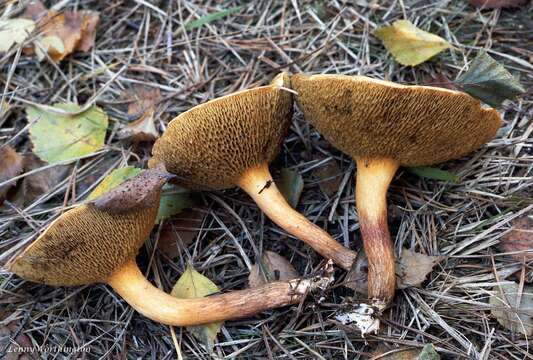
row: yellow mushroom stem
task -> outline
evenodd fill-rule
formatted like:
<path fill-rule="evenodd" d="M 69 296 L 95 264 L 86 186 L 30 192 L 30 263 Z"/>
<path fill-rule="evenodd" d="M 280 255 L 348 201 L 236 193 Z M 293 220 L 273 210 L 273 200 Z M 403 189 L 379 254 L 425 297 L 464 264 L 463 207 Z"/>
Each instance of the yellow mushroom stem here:
<path fill-rule="evenodd" d="M 394 250 L 387 223 L 387 203 L 386 199 L 387 191 L 391 181 L 399 166 L 397 161 L 385 158 L 378 159 L 372 158 L 357 158 L 356 200 L 360 226 L 365 253 L 367 257 L 369 266 L 368 277 L 368 297 L 377 305 L 383 308 L 387 307 L 393 298 L 395 290 L 395 261 Z"/>
<path fill-rule="evenodd" d="M 137 311 L 150 319 L 164 324 L 176 326 L 194 326 L 219 321 L 241 318 L 257 314 L 263 311 L 300 302 L 308 293 L 318 289 L 325 289 L 332 281 L 332 267 L 329 263 L 324 270 L 323 275 L 307 279 L 296 279 L 288 281 L 281 281 L 269 283 L 259 287 L 219 294 L 201 298 L 189 299 L 178 299 L 153 286 L 143 275 L 134 260 L 131 260 L 114 273 L 106 282 Z"/>
<path fill-rule="evenodd" d="M 239 178 L 236 184 L 250 195 L 262 211 L 275 223 L 292 235 L 308 244 L 316 251 L 327 259 L 333 260 L 337 265 L 346 270 L 350 269 L 356 257 L 357 253 L 343 246 L 322 229 L 309 221 L 306 217 L 294 210 L 287 202 L 274 183 L 268 168 L 268 164 L 265 163 L 256 167 L 249 169 Z"/>

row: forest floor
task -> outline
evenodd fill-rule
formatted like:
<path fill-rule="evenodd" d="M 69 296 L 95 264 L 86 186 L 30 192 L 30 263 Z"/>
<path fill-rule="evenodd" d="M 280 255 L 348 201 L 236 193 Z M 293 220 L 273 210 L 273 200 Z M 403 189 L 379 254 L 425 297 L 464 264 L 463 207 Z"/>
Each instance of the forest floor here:
<path fill-rule="evenodd" d="M 36 161 L 18 177 L 18 183 L 0 209 L 0 266 L 5 264 L 66 208 L 78 203 L 112 170 L 128 165 L 146 168 L 152 145 L 151 140 L 134 144 L 116 135 L 131 119 L 126 92 L 138 85 L 160 92 L 154 119 L 159 134 L 176 115 L 203 102 L 238 90 L 267 84 L 280 71 L 361 75 L 408 84 L 436 85 L 465 71 L 469 63 L 482 48 L 515 75 L 527 90 L 533 87 L 533 21 L 531 4 L 519 9 L 480 10 L 464 1 L 352 1 L 350 6 L 341 1 L 225 1 L 100 1 L 59 1 L 58 9 L 86 9 L 100 12 L 94 47 L 87 53 L 78 52 L 57 63 L 48 58 L 41 61 L 16 49 L 0 57 L 0 85 L 9 108 L 0 118 L 0 144 L 8 144 L 18 153 L 31 158 L 32 149 L 25 107 L 35 103 L 75 102 L 82 105 L 91 99 L 110 116 L 104 148 L 95 153 L 61 165 L 47 165 Z M 398 257 L 406 250 L 443 257 L 420 286 L 398 290 L 391 308 L 384 313 L 380 334 L 363 337 L 357 330 L 335 323 L 335 316 L 351 298 L 363 298 L 343 285 L 345 272 L 337 269 L 335 283 L 325 294 L 324 302 L 310 295 L 302 305 L 272 310 L 251 318 L 224 322 L 211 353 L 184 328 L 160 325 L 135 312 L 106 285 L 55 288 L 25 281 L 4 269 L 0 270 L 0 336 L 10 337 L 30 346 L 48 346 L 49 354 L 24 354 L 30 358 L 192 358 L 369 359 L 379 351 L 409 348 L 419 349 L 431 342 L 442 359 L 531 359 L 532 341 L 515 329 L 500 325 L 491 311 L 498 284 L 527 282 L 531 265 L 505 253 L 500 244 L 518 218 L 533 214 L 533 97 L 531 91 L 513 101 L 506 101 L 499 109 L 504 123 L 494 139 L 470 155 L 438 166 L 460 178 L 458 182 L 442 181 L 419 176 L 401 167 L 388 190 L 390 228 Z M 137 260 L 151 282 L 168 292 L 189 263 L 225 291 L 246 288 L 250 263 L 254 263 L 266 249 L 285 256 L 302 276 L 312 274 L 324 261 L 319 255 L 268 220 L 241 189 L 198 194 L 194 207 L 155 228 Z M 283 167 L 296 171 L 303 177 L 304 187 L 297 209 L 344 244 L 356 249 L 362 248 L 354 197 L 354 162 L 323 139 L 296 108 L 292 125 L 279 156 L 270 166 L 275 178 Z M 408 19 L 422 29 L 439 35 L 455 46 L 416 67 L 398 65 L 373 32 L 379 27 L 399 19 Z M 197 27 L 184 28 L 192 20 L 241 4 L 240 10 Z M 165 236 L 185 245 L 179 251 L 155 245 Z M 50 350 L 54 347 L 91 349 L 74 355 Z M 8 343 L 0 341 L 0 353 L 7 350 Z M 12 16 L 24 11 L 14 6 Z M 7 2 L 0 6 L 0 14 L 8 7 Z"/>

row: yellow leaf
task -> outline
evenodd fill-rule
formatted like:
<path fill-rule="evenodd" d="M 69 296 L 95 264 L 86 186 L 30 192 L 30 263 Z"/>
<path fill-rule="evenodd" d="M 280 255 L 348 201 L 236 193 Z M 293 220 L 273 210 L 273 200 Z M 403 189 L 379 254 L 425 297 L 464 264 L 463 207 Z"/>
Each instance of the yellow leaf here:
<path fill-rule="evenodd" d="M 108 123 L 108 118 L 106 113 L 96 106 L 92 106 L 87 110 L 75 115 L 62 115 L 44 110 L 36 107 L 28 107 L 26 110 L 28 120 L 31 124 L 30 131 L 30 135 L 34 148 L 34 152 L 39 158 L 52 164 L 81 157 L 92 153 L 103 147 Z M 52 107 L 56 109 L 75 112 L 80 110 L 80 106 L 72 103 L 57 104 Z"/>
<path fill-rule="evenodd" d="M 172 295 L 178 298 L 187 299 L 203 297 L 210 295 L 219 291 L 218 287 L 209 279 L 195 270 L 192 266 L 188 266 L 173 288 L 171 294 Z M 201 326 L 186 327 L 188 330 L 211 351 L 214 345 L 214 341 L 217 334 L 220 330 L 222 322 L 217 322 Z"/>
<path fill-rule="evenodd" d="M 33 20 L 25 19 L 9 19 L 7 20 L 0 20 L 0 52 L 5 52 L 9 50 L 13 44 L 22 44 L 26 40 L 29 35 L 35 28 L 35 23 Z"/>
<path fill-rule="evenodd" d="M 117 169 L 113 170 L 110 174 L 105 177 L 95 189 L 91 192 L 87 198 L 88 201 L 92 200 L 98 197 L 111 190 L 122 183 L 128 179 L 137 175 L 143 170 L 132 166 L 127 166 Z"/>
<path fill-rule="evenodd" d="M 375 32 L 375 35 L 382 40 L 385 46 L 392 54 L 395 59 L 401 64 L 415 66 L 429 59 L 443 50 L 452 47 L 447 41 L 438 36 L 422 30 L 413 25 L 409 20 L 399 20 L 394 22 L 392 26 L 386 26 L 378 28 Z"/>

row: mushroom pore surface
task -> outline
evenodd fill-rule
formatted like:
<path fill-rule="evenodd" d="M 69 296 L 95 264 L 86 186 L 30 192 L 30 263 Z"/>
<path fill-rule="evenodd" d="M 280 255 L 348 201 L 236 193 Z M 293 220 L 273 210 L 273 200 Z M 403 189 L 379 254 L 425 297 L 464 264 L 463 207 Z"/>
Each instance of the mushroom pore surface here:
<path fill-rule="evenodd" d="M 70 285 L 79 285 L 105 281 L 114 271 L 127 261 L 135 257 L 138 251 L 150 233 L 159 207 L 146 207 L 131 211 L 125 214 L 116 214 L 100 210 L 93 204 L 85 204 L 70 210 L 57 219 L 20 255 L 13 262 L 10 266 L 11 271 L 28 280 L 57 286 Z"/>
<path fill-rule="evenodd" d="M 405 86 L 361 76 L 329 75 L 309 75 L 299 74 L 291 77 L 291 85 L 298 93 L 297 102 L 306 117 L 324 137 L 338 148 L 353 157 L 384 158 L 391 158 L 406 166 L 415 166 L 435 164 L 460 157 L 476 149 L 493 137 L 502 123 L 497 111 L 493 109 L 483 109 L 479 101 L 464 93 L 432 87 L 418 86 Z"/>
<path fill-rule="evenodd" d="M 183 113 L 170 122 L 164 134 L 154 145 L 150 167 L 162 161 L 168 171 L 177 175 L 182 185 L 195 190 L 213 190 L 235 187 L 235 182 L 245 170 L 263 163 L 272 161 L 278 153 L 282 142 L 290 124 L 293 106 L 291 93 L 278 86 L 288 87 L 289 77 L 285 72 L 274 80 L 272 85 L 242 91 L 206 102 Z"/>

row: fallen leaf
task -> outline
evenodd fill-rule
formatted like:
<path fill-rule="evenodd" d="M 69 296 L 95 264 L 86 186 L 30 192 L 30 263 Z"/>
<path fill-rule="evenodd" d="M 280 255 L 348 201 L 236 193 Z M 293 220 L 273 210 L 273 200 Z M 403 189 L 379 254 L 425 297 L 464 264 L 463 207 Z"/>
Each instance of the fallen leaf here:
<path fill-rule="evenodd" d="M 96 28 L 99 22 L 99 13 L 94 11 L 73 11 L 69 10 L 60 12 L 53 10 L 48 10 L 39 2 L 35 2 L 34 7 L 28 7 L 23 15 L 24 17 L 39 20 L 40 33 L 34 42 L 34 49 L 27 50 L 26 53 L 30 55 L 35 52 L 39 60 L 44 59 L 47 52 L 55 62 L 60 61 L 70 54 L 77 51 L 86 52 L 90 50 L 94 44 L 94 40 Z"/>
<path fill-rule="evenodd" d="M 439 360 L 440 358 L 433 345 L 434 344 L 426 344 L 422 349 L 416 348 L 397 348 L 389 349 L 381 344 L 371 355 L 371 359 L 378 358 L 381 360 Z"/>
<path fill-rule="evenodd" d="M 415 252 L 408 249 L 404 249 L 400 258 L 396 260 L 396 285 L 398 289 L 404 289 L 410 287 L 419 287 L 436 264 L 443 259 L 439 256 L 431 256 Z M 348 287 L 361 294 L 366 295 L 368 290 L 368 261 L 364 251 L 360 251 L 357 256 L 353 264 L 344 281 L 344 286 Z"/>
<path fill-rule="evenodd" d="M 442 260 L 442 257 L 438 256 L 431 256 L 420 253 L 418 253 L 408 249 L 404 249 L 400 258 L 396 265 L 397 283 L 397 288 L 402 289 L 410 287 L 419 287 L 436 264 Z"/>
<path fill-rule="evenodd" d="M 401 64 L 414 66 L 424 62 L 444 50 L 452 46 L 447 41 L 438 36 L 422 30 L 413 25 L 409 20 L 397 20 L 390 26 L 379 27 L 375 32 L 375 35 L 382 40 L 385 46 L 392 54 L 395 59 Z"/>
<path fill-rule="evenodd" d="M 188 209 L 176 215 L 164 224 L 159 236 L 158 245 L 158 249 L 167 256 L 171 258 L 177 258 L 186 247 L 193 243 L 199 232 L 203 222 L 206 212 L 198 209 Z"/>
<path fill-rule="evenodd" d="M 511 223 L 512 226 L 512 230 L 503 236 L 500 241 L 502 247 L 505 252 L 511 252 L 510 256 L 518 261 L 523 261 L 527 262 L 533 260 L 533 212 L 514 219 Z"/>
<path fill-rule="evenodd" d="M 204 297 L 219 292 L 219 288 L 208 278 L 196 271 L 193 267 L 189 265 L 179 279 L 171 291 L 171 295 L 183 299 L 190 299 Z M 214 345 L 214 341 L 223 323 L 224 322 L 217 322 L 200 326 L 187 327 L 188 331 L 190 332 L 211 352 Z"/>
<path fill-rule="evenodd" d="M 35 28 L 35 22 L 32 20 L 19 18 L 15 19 L 0 20 L 0 52 L 6 52 L 15 44 L 22 44 L 28 38 L 30 34 Z"/>
<path fill-rule="evenodd" d="M 7 181 L 17 176 L 22 173 L 23 167 L 23 157 L 16 152 L 13 148 L 8 145 L 4 145 L 3 147 L 0 147 L 0 183 Z M 12 186 L 16 185 L 16 181 L 12 181 L 3 186 L 0 186 L 0 206 L 2 205 L 8 192 Z"/>
<path fill-rule="evenodd" d="M 426 344 L 422 349 L 416 360 L 438 360 L 441 358 L 440 357 L 436 351 L 434 345 L 432 344 Z"/>
<path fill-rule="evenodd" d="M 13 202 L 19 206 L 27 206 L 42 195 L 48 193 L 69 175 L 71 168 L 69 165 L 56 165 L 41 171 L 39 171 L 24 177 L 13 198 Z M 30 171 L 42 168 L 48 165 L 47 163 L 41 160 L 40 160 L 35 154 L 31 153 L 24 156 L 23 163 L 24 172 L 30 172 Z"/>
<path fill-rule="evenodd" d="M 459 177 L 452 173 L 438 168 L 432 167 L 420 166 L 418 167 L 408 167 L 407 170 L 412 173 L 418 176 L 437 180 L 448 181 L 456 183 L 459 182 Z"/>
<path fill-rule="evenodd" d="M 299 200 L 302 193 L 304 184 L 302 176 L 298 172 L 285 168 L 281 168 L 281 176 L 278 182 L 278 187 L 280 191 L 283 195 L 287 201 L 293 208 L 297 206 Z"/>
<path fill-rule="evenodd" d="M 198 19 L 185 23 L 185 29 L 190 30 L 201 27 L 206 24 L 225 17 L 240 11 L 243 6 L 237 6 L 228 9 L 216 12 L 203 16 Z"/>
<path fill-rule="evenodd" d="M 10 321 L 6 319 L 10 317 L 5 314 L 0 312 L 0 354 L 4 356 L 2 360 L 25 360 L 36 359 L 38 358 L 37 353 L 27 351 L 25 352 L 20 351 L 21 348 L 33 348 L 33 345 L 29 337 L 23 332 L 19 332 L 20 322 L 16 320 Z M 7 324 L 4 322 L 9 321 Z"/>
<path fill-rule="evenodd" d="M 34 146 L 33 152 L 43 160 L 51 164 L 81 157 L 93 153 L 103 147 L 108 123 L 108 118 L 106 113 L 96 106 L 92 106 L 87 110 L 77 115 L 71 116 L 58 114 L 45 111 L 36 107 L 28 107 L 26 110 L 28 120 L 31 124 L 30 131 L 30 137 Z M 71 103 L 55 104 L 54 108 L 70 111 L 80 111 L 80 106 Z"/>
<path fill-rule="evenodd" d="M 493 288 L 494 294 L 490 297 L 491 313 L 503 327 L 510 330 L 515 333 L 517 332 L 529 336 L 533 336 L 533 286 L 524 286 L 521 294 L 519 291 L 519 285 L 516 283 L 505 283 Z"/>
<path fill-rule="evenodd" d="M 42 17 L 47 14 L 47 9 L 43 3 L 38 0 L 34 0 L 27 3 L 24 11 L 21 17 L 26 19 L 30 19 L 36 21 L 40 19 Z"/>
<path fill-rule="evenodd" d="M 425 77 L 426 81 L 423 84 L 423 85 L 443 88 L 456 91 L 458 90 L 456 85 L 445 75 L 441 73 L 437 73 L 437 74 Z"/>
<path fill-rule="evenodd" d="M 121 168 L 114 170 L 102 180 L 92 192 L 87 196 L 86 200 L 90 201 L 111 190 L 122 183 L 126 180 L 135 176 L 139 174 L 143 170 L 132 166 L 126 166 Z"/>
<path fill-rule="evenodd" d="M 519 7 L 527 4 L 528 0 L 467 0 L 473 6 L 485 9 L 505 8 L 508 7 Z"/>
<path fill-rule="evenodd" d="M 323 193 L 329 197 L 335 195 L 339 190 L 340 184 L 342 180 L 342 174 L 340 168 L 335 160 L 331 160 L 321 166 L 316 168 L 313 172 L 313 175 L 319 179 L 319 186 Z"/>
<path fill-rule="evenodd" d="M 269 251 L 264 251 L 259 263 L 254 264 L 251 269 L 248 277 L 249 287 L 254 288 L 270 282 L 279 280 L 283 281 L 287 280 L 291 280 L 299 277 L 299 275 L 290 262 L 276 253 Z"/>
<path fill-rule="evenodd" d="M 499 63 L 492 58 L 485 51 L 481 51 L 470 64 L 469 69 L 454 81 L 463 91 L 493 107 L 498 107 L 505 99 L 512 99 L 521 94 L 525 93 L 525 89 L 512 74 L 511 74 Z"/>
<path fill-rule="evenodd" d="M 128 107 L 128 115 L 129 115 L 138 119 L 125 126 L 116 134 L 119 139 L 130 139 L 135 142 L 148 141 L 153 141 L 159 137 L 159 133 L 155 127 L 154 118 L 156 107 L 161 98 L 161 95 L 159 89 L 150 89 L 142 87 L 136 87 L 126 95 L 133 100 Z"/>
<path fill-rule="evenodd" d="M 168 184 L 163 187 L 163 192 L 161 196 L 160 206 L 158 212 L 156 221 L 157 223 L 161 222 L 161 221 L 179 213 L 184 209 L 193 207 L 195 203 L 191 193 L 187 190 L 183 188 Z"/>
<path fill-rule="evenodd" d="M 346 276 L 344 282 L 344 286 L 349 288 L 360 294 L 364 295 L 368 295 L 368 260 L 364 251 L 359 251 L 356 258 Z"/>

